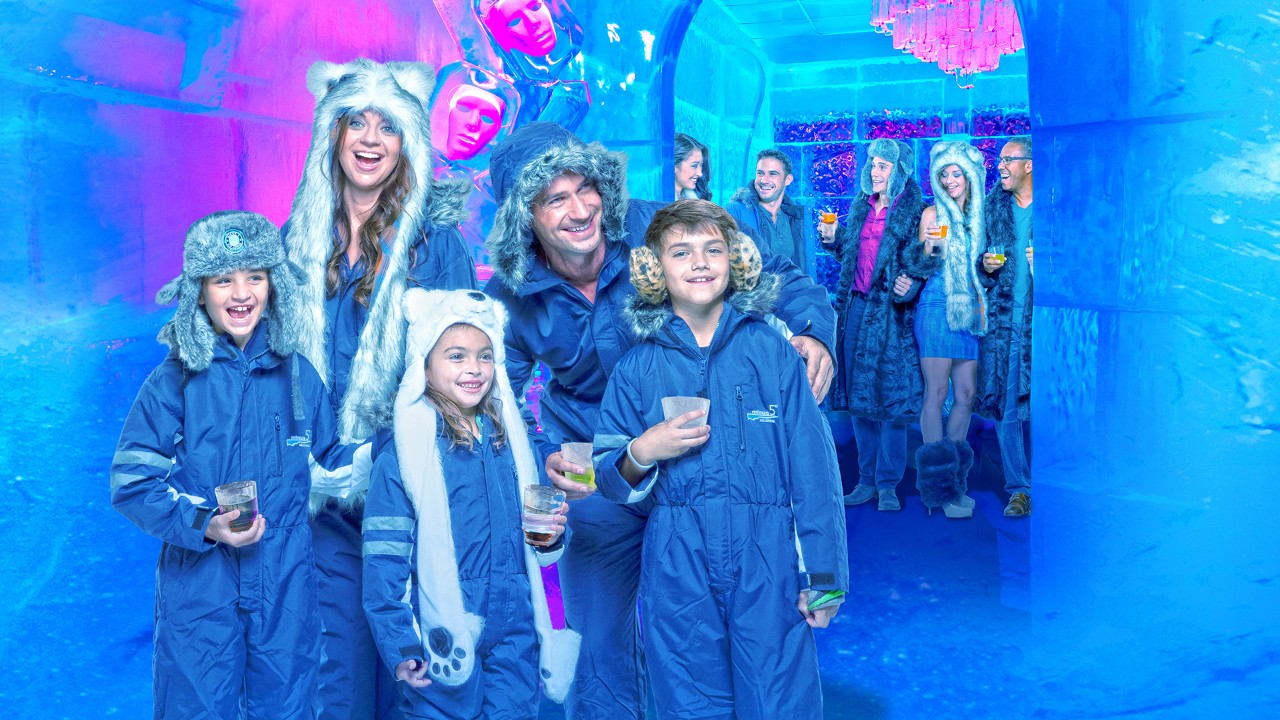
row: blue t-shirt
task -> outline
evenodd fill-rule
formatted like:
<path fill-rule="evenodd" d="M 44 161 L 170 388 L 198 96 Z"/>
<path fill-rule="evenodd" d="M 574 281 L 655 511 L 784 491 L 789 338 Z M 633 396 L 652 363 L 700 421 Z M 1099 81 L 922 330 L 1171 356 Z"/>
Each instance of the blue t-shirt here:
<path fill-rule="evenodd" d="M 1022 208 L 1015 201 L 1012 205 L 1015 230 L 1016 246 L 1005 258 L 1012 264 L 1014 272 L 1014 291 L 1013 322 L 1015 326 L 1021 326 L 1024 309 L 1030 288 L 1030 269 L 1026 259 L 1026 249 L 1032 246 L 1032 205 Z"/>

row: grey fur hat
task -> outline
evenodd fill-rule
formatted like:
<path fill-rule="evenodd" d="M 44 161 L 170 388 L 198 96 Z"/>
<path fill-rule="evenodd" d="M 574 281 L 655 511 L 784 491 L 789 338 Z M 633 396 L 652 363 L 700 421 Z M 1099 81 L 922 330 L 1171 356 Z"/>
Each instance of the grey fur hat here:
<path fill-rule="evenodd" d="M 903 141 L 884 138 L 872 140 L 868 148 L 867 157 L 860 177 L 862 193 L 870 196 L 873 192 L 871 173 L 872 158 L 878 157 L 894 165 L 893 172 L 890 179 L 889 190 L 890 197 L 895 198 L 899 196 L 914 172 L 914 151 L 911 145 Z"/>
<path fill-rule="evenodd" d="M 341 64 L 320 61 L 309 67 L 306 84 L 316 99 L 312 140 L 301 181 L 292 207 L 285 241 L 289 257 L 302 272 L 301 304 L 304 310 L 300 331 L 300 349 L 328 384 L 331 372 L 324 349 L 326 333 L 326 264 L 334 248 L 334 214 L 338 201 L 333 186 L 331 167 L 336 123 L 346 115 L 374 109 L 402 134 L 401 156 L 411 167 L 412 188 L 405 198 L 392 245 L 387 247 L 375 292 L 369 303 L 368 320 L 363 328 L 339 414 L 340 435 L 345 443 L 366 438 L 390 422 L 395 381 L 400 375 L 404 343 L 404 322 L 401 301 L 410 268 L 410 250 L 427 227 L 458 224 L 470 217 L 466 207 L 467 182 L 433 180 L 428 103 L 436 80 L 434 68 L 418 62 L 377 63 L 364 58 Z"/>
<path fill-rule="evenodd" d="M 297 327 L 299 284 L 295 269 L 287 261 L 279 230 L 268 219 L 256 213 L 241 211 L 223 211 L 211 214 L 195 222 L 188 230 L 183 246 L 183 273 L 162 287 L 156 296 L 157 304 L 166 305 L 177 299 L 178 307 L 172 319 L 164 325 L 158 336 L 158 340 L 176 350 L 185 368 L 194 372 L 205 370 L 211 364 L 217 334 L 200 303 L 203 280 L 241 270 L 269 270 L 270 300 L 262 316 L 268 327 L 270 348 L 279 356 L 288 357 L 298 346 Z"/>
<path fill-rule="evenodd" d="M 537 196 L 559 176 L 566 173 L 578 173 L 594 183 L 602 199 L 601 228 L 607 241 L 625 240 L 625 221 L 628 203 L 626 184 L 626 160 L 623 154 L 609 151 L 597 142 L 586 144 L 565 128 L 551 122 L 533 122 L 519 128 L 500 143 L 490 156 L 491 176 L 498 207 L 493 226 L 486 241 L 495 276 L 513 291 L 524 285 L 529 265 L 534 256 L 534 245 L 532 203 Z"/>

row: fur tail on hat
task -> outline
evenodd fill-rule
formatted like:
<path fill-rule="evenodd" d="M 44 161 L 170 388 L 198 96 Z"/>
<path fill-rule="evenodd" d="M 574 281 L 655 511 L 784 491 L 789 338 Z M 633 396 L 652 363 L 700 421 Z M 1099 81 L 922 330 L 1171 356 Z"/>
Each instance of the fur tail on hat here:
<path fill-rule="evenodd" d="M 950 440 L 945 439 L 923 445 L 917 450 L 916 457 L 917 477 L 916 484 L 923 504 L 928 508 L 941 507 L 944 503 L 957 501 L 955 478 L 959 465 L 956 447 Z"/>

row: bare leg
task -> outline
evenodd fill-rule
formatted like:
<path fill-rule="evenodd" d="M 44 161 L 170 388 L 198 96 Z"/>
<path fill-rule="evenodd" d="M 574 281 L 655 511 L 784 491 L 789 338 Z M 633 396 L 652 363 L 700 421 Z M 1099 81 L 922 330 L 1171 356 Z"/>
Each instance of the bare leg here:
<path fill-rule="evenodd" d="M 948 379 L 951 372 L 953 361 L 948 358 L 921 357 L 920 362 L 924 383 L 924 393 L 920 421 L 923 442 L 928 443 L 940 441 L 943 437 L 942 410 L 948 390 Z"/>
<path fill-rule="evenodd" d="M 971 420 L 972 409 L 976 393 L 977 371 L 977 360 L 954 360 L 951 370 L 953 405 L 947 423 L 947 437 L 956 442 L 964 440 L 967 436 Z"/>

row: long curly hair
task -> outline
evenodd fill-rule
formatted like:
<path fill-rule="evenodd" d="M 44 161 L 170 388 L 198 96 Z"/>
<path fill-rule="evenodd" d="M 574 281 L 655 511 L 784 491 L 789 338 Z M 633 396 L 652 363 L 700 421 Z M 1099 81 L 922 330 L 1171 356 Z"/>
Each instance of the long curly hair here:
<path fill-rule="evenodd" d="M 382 235 L 394 231 L 394 225 L 402 213 L 405 199 L 413 189 L 412 167 L 402 148 L 396 168 L 384 186 L 370 215 L 361 226 L 356 239 L 365 262 L 365 270 L 356 287 L 355 300 L 367 308 L 383 261 Z M 343 201 L 347 178 L 340 164 L 339 157 L 349 126 L 352 113 L 339 118 L 334 131 L 334 140 L 331 151 L 329 172 L 334 195 L 334 226 L 337 232 L 333 240 L 332 250 L 326 264 L 326 292 L 332 298 L 341 280 L 341 263 L 350 242 L 350 219 Z"/>

